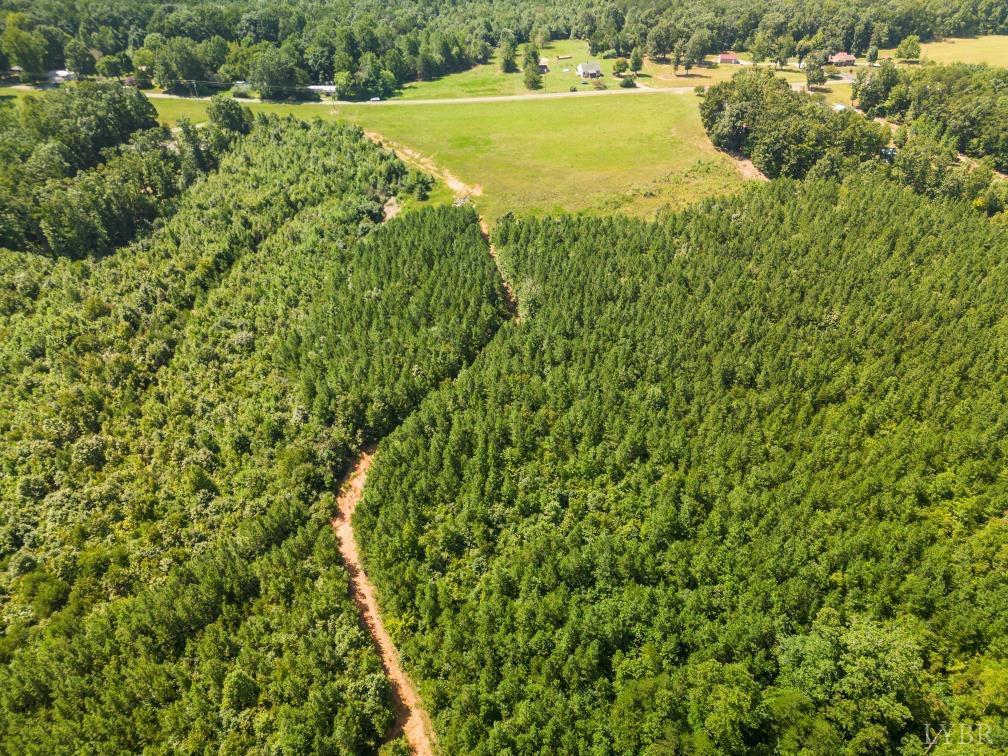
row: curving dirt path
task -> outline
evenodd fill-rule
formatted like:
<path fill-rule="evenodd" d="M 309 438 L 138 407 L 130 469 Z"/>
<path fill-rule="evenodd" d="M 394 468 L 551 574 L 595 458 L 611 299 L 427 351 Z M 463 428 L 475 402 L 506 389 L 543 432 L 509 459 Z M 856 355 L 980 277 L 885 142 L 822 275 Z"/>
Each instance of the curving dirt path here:
<path fill-rule="evenodd" d="M 364 130 L 365 136 L 373 142 L 390 150 L 402 161 L 434 176 L 442 180 L 452 191 L 457 197 L 482 195 L 484 189 L 479 185 L 470 185 L 463 182 L 448 170 L 437 165 L 432 158 L 404 145 L 397 143 L 374 131 Z"/>
<path fill-rule="evenodd" d="M 350 576 L 350 593 L 358 609 L 362 622 L 368 629 L 392 689 L 395 719 L 389 736 L 393 739 L 404 734 L 415 756 L 433 756 L 435 742 L 429 716 L 411 680 L 401 666 L 399 654 L 382 621 L 376 596 L 376 590 L 364 570 L 352 525 L 352 516 L 361 498 L 368 471 L 373 460 L 373 450 L 362 452 L 350 474 L 344 483 L 338 501 L 338 515 L 331 521 L 338 539 L 344 564 Z"/>

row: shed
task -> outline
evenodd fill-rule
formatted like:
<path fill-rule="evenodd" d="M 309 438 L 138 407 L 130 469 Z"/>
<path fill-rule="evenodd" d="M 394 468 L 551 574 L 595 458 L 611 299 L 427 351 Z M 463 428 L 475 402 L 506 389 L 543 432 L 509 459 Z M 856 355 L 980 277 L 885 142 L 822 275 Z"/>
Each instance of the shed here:
<path fill-rule="evenodd" d="M 719 54 L 718 59 L 718 64 L 729 64 L 736 65 L 740 63 L 738 56 L 733 52 L 727 51 Z"/>

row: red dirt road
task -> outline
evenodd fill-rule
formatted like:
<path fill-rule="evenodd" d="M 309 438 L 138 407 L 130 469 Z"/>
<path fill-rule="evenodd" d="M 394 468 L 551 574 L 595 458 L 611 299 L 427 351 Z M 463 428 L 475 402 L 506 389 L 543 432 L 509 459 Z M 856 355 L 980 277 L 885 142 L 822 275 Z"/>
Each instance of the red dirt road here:
<path fill-rule="evenodd" d="M 428 715 L 410 678 L 401 667 L 399 653 L 387 632 L 380 615 L 375 589 L 364 570 L 352 525 L 352 516 L 362 495 L 365 482 L 373 457 L 372 452 L 363 452 L 343 486 L 338 501 L 338 513 L 332 524 L 339 541 L 344 564 L 350 576 L 350 591 L 362 621 L 369 631 L 392 689 L 395 718 L 391 735 L 393 739 L 402 734 L 407 738 L 413 753 L 419 756 L 434 756 L 433 732 Z"/>

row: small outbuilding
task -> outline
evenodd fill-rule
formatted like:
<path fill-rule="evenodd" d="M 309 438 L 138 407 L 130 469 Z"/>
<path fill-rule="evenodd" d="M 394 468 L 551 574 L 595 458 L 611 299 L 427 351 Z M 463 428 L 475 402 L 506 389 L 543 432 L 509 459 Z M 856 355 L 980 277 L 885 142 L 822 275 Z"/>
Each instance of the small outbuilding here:
<path fill-rule="evenodd" d="M 55 84 L 59 84 L 75 80 L 78 78 L 76 73 L 69 70 L 61 69 L 59 70 L 47 71 L 47 78 L 50 83 Z"/>
<path fill-rule="evenodd" d="M 850 67 L 854 66 L 856 61 L 855 56 L 845 51 L 843 52 L 839 52 L 829 56 L 828 60 L 829 64 L 840 67 Z"/>
<path fill-rule="evenodd" d="M 539 73 L 543 74 L 548 73 L 549 69 L 548 62 L 548 58 L 540 58 L 539 60 L 538 67 Z"/>
<path fill-rule="evenodd" d="M 599 63 L 590 61 L 589 62 L 581 63 L 576 66 L 577 75 L 584 79 L 601 78 L 602 76 L 602 72 Z"/>
<path fill-rule="evenodd" d="M 718 64 L 726 64 L 737 65 L 741 63 L 736 53 L 729 51 L 719 53 L 718 60 Z"/>

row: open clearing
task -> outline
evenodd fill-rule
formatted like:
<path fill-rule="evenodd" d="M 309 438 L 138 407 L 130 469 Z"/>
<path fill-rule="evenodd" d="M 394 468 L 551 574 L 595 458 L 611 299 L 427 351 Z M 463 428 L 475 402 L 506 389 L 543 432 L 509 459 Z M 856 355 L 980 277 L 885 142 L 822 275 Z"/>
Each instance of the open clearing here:
<path fill-rule="evenodd" d="M 491 222 L 510 209 L 519 212 L 588 211 L 594 213 L 623 212 L 639 216 L 651 216 L 663 209 L 678 209 L 701 198 L 736 191 L 743 181 L 732 159 L 714 150 L 700 124 L 697 97 L 690 95 L 656 94 L 648 96 L 594 97 L 398 107 L 343 106 L 336 108 L 337 116 L 359 123 L 362 127 L 428 158 L 466 184 L 481 188 L 471 199 Z"/>
<path fill-rule="evenodd" d="M 534 93 L 546 94 L 570 91 L 572 87 L 578 91 L 590 91 L 596 87 L 590 82 L 583 84 L 575 69 L 578 63 L 591 60 L 599 63 L 604 75 L 600 82 L 608 89 L 618 88 L 620 79 L 612 73 L 615 59 L 589 55 L 588 42 L 581 40 L 555 40 L 540 50 L 540 55 L 549 60 L 549 71 L 543 77 L 543 88 L 529 91 L 524 85 L 522 72 L 501 73 L 496 56 L 488 63 L 463 72 L 450 74 L 433 81 L 411 83 L 405 86 L 396 99 L 448 99 L 469 97 L 518 95 Z M 704 66 L 693 68 L 688 75 L 682 67 L 677 73 L 670 64 L 645 60 L 644 68 L 638 79 L 640 86 L 665 89 L 711 85 L 730 78 L 741 67 L 736 65 L 717 66 L 715 56 L 709 55 Z M 804 73 L 787 69 L 779 73 L 790 81 L 804 80 Z M 519 48 L 519 65 L 523 47 Z"/>
<path fill-rule="evenodd" d="M 1008 35 L 987 35 L 974 38 L 950 39 L 922 44 L 921 62 L 932 61 L 945 64 L 957 62 L 970 63 L 984 63 L 994 66 L 1008 67 Z M 883 51 L 883 55 L 895 55 L 895 50 Z"/>
<path fill-rule="evenodd" d="M 744 181 L 733 159 L 713 148 L 700 123 L 697 97 L 692 94 L 648 93 L 595 97 L 533 98 L 492 102 L 397 106 L 389 104 L 338 105 L 250 103 L 255 111 L 351 120 L 397 147 L 411 151 L 403 156 L 421 168 L 437 167 L 438 171 L 474 188 L 472 202 L 492 222 L 509 210 L 521 212 L 587 211 L 598 214 L 620 212 L 648 218 L 665 209 L 676 210 L 703 198 L 737 191 Z M 159 98 L 152 100 L 162 119 L 170 124 L 182 116 L 202 120 L 207 101 Z"/>

